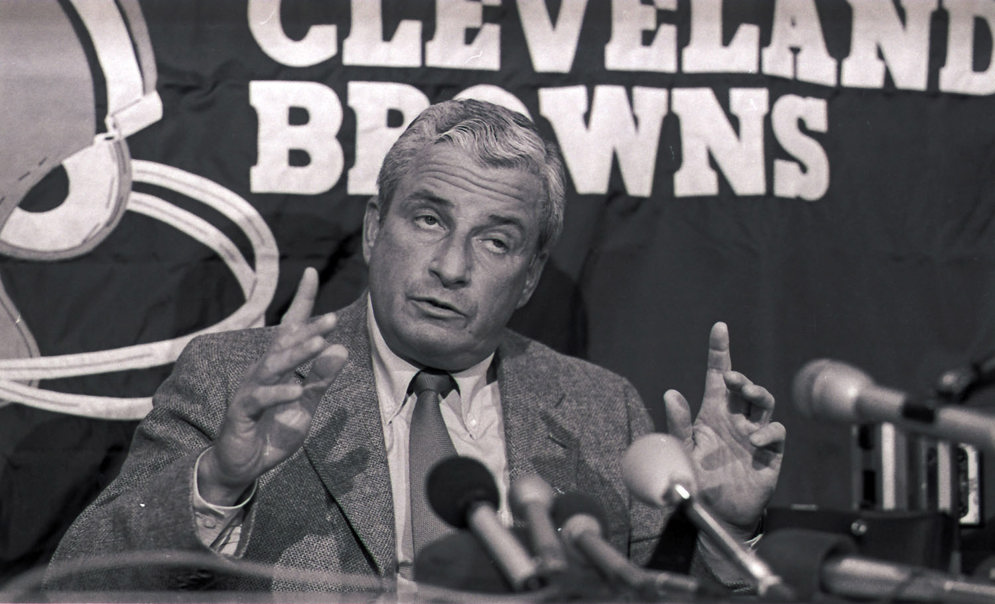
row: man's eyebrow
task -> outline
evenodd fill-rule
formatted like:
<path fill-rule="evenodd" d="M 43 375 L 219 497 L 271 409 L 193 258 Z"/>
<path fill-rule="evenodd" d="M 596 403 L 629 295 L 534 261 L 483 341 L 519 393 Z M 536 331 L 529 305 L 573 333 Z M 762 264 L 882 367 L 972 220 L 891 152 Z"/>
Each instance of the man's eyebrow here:
<path fill-rule="evenodd" d="M 514 227 L 523 232 L 527 230 L 526 226 L 523 220 L 516 216 L 503 215 L 499 214 L 490 214 L 488 216 L 489 222 L 491 226 L 509 226 Z"/>
<path fill-rule="evenodd" d="M 424 202 L 428 202 L 437 205 L 447 207 L 453 207 L 453 202 L 429 190 L 423 189 L 415 189 L 412 193 L 409 199 L 413 201 Z"/>

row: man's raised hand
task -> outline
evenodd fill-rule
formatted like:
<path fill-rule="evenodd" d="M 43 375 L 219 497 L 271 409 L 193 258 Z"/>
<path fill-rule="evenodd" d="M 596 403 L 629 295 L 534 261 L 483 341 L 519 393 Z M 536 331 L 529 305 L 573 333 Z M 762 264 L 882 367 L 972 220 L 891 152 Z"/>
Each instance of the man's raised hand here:
<path fill-rule="evenodd" d="M 678 391 L 670 390 L 663 394 L 669 433 L 682 440 L 695 468 L 701 494 L 716 514 L 745 539 L 751 535 L 775 489 L 780 469 L 786 432 L 783 424 L 771 421 L 775 403 L 773 396 L 763 387 L 755 384 L 740 372 L 732 371 L 728 327 L 720 321 L 712 327 L 709 339 L 708 363 L 702 404 L 693 423 L 688 402 Z"/>
<path fill-rule="evenodd" d="M 290 306 L 284 315 L 265 354 L 249 368 L 230 404 L 218 437 L 201 460 L 198 470 L 198 487 L 204 500 L 221 505 L 230 505 L 261 475 L 295 453 L 303 444 L 316 408 L 325 391 L 339 374 L 347 359 L 347 352 L 341 345 L 328 343 L 324 336 L 336 326 L 336 315 L 330 313 L 311 318 L 318 287 L 317 271 L 307 267 Z M 296 382 L 293 369 L 313 358 L 312 369 L 302 385 Z"/>

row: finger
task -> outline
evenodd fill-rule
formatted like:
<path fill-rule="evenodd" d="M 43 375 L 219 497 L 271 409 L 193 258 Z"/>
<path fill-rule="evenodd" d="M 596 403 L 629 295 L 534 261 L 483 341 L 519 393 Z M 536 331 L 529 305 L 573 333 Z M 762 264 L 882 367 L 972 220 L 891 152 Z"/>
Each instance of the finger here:
<path fill-rule="evenodd" d="M 709 345 L 703 404 L 710 406 L 723 403 L 726 399 L 726 386 L 723 379 L 723 374 L 731 368 L 731 360 L 729 350 L 729 337 L 727 325 L 722 322 L 717 322 L 712 327 L 709 337 Z"/>
<path fill-rule="evenodd" d="M 241 394 L 238 398 L 238 404 L 249 418 L 256 418 L 269 408 L 297 400 L 302 395 L 303 389 L 301 385 L 294 383 L 266 385 L 256 385 Z"/>
<path fill-rule="evenodd" d="M 307 322 L 312 312 L 318 289 L 318 273 L 313 267 L 306 267 L 291 303 L 281 320 L 281 324 L 295 324 Z"/>
<path fill-rule="evenodd" d="M 663 394 L 665 415 L 668 433 L 679 439 L 687 445 L 693 445 L 693 438 L 692 417 L 689 403 L 680 392 L 670 389 Z"/>
<path fill-rule="evenodd" d="M 265 384 L 270 384 L 289 379 L 290 372 L 303 363 L 316 357 L 329 347 L 329 343 L 322 335 L 312 335 L 303 340 L 299 340 L 294 336 L 299 334 L 279 334 L 265 354 L 258 362 L 249 379 Z"/>
<path fill-rule="evenodd" d="M 783 452 L 786 436 L 786 428 L 781 422 L 772 422 L 750 434 L 749 441 L 753 446 L 779 453 Z"/>
<path fill-rule="evenodd" d="M 321 352 L 314 362 L 311 370 L 304 382 L 304 390 L 300 399 L 302 404 L 313 411 L 332 382 L 336 379 L 348 360 L 348 353 L 344 346 L 333 344 Z"/>
<path fill-rule="evenodd" d="M 275 331 L 275 335 L 269 349 L 276 351 L 282 351 L 300 347 L 306 342 L 316 337 L 321 338 L 329 333 L 337 324 L 337 315 L 333 311 L 319 316 L 304 324 L 292 323 L 285 323 L 278 326 Z"/>
<path fill-rule="evenodd" d="M 708 368 L 711 371 L 715 371 L 722 373 L 731 370 L 730 338 L 727 325 L 723 322 L 719 321 L 712 326 L 709 337 Z"/>
<path fill-rule="evenodd" d="M 336 344 L 328 347 L 316 358 L 308 375 L 302 384 L 300 395 L 295 400 L 295 404 L 287 404 L 276 409 L 274 415 L 275 426 L 282 430 L 285 436 L 303 435 L 307 433 L 316 409 L 325 393 L 346 363 L 348 353 L 344 347 Z"/>
<path fill-rule="evenodd" d="M 770 421 L 775 405 L 775 400 L 772 394 L 764 387 L 754 383 L 741 373 L 734 371 L 729 371 L 723 375 L 727 387 L 731 393 L 735 394 L 743 403 L 741 412 L 751 421 L 761 424 L 765 424 Z"/>
<path fill-rule="evenodd" d="M 318 316 L 308 323 L 307 322 L 305 331 L 311 334 L 322 335 L 326 334 L 334 328 L 337 324 L 337 314 L 334 312 L 330 312 Z"/>
<path fill-rule="evenodd" d="M 726 412 L 735 416 L 739 416 L 743 419 L 748 419 L 750 408 L 748 401 L 744 399 L 741 392 L 744 387 L 751 383 L 746 376 L 738 372 L 732 371 L 728 371 L 713 379 L 721 384 L 721 389 L 727 395 L 723 398 L 726 402 Z M 720 386 L 713 386 L 717 391 Z"/>
<path fill-rule="evenodd" d="M 308 379 L 310 380 L 312 376 L 316 376 L 320 379 L 326 381 L 335 379 L 345 364 L 348 359 L 348 352 L 345 347 L 339 344 L 333 344 L 324 350 L 319 357 L 316 358 Z"/>

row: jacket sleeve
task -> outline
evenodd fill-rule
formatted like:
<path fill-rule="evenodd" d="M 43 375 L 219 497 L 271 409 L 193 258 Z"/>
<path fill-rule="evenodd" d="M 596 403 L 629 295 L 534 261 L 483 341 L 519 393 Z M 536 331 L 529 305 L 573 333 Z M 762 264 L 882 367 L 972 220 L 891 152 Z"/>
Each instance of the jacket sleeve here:
<path fill-rule="evenodd" d="M 151 564 L 152 558 L 176 551 L 208 557 L 217 556 L 199 540 L 193 505 L 194 470 L 196 458 L 212 442 L 223 420 L 230 394 L 237 385 L 245 364 L 234 359 L 229 348 L 218 345 L 217 340 L 198 338 L 191 342 L 177 360 L 173 372 L 161 385 L 153 398 L 153 409 L 136 428 L 129 454 L 118 476 L 76 520 L 63 538 L 48 568 L 45 589 L 85 590 L 96 589 L 170 589 L 181 587 L 190 577 L 190 569 L 178 572 L 168 564 Z M 243 542 L 252 518 L 249 513 L 243 527 Z M 100 572 L 80 572 L 88 566 L 99 568 Z M 235 362 L 222 363 L 222 355 Z"/>
<path fill-rule="evenodd" d="M 670 511 L 652 507 L 640 502 L 630 494 L 629 499 L 630 526 L 629 557 L 633 562 L 644 566 L 650 563 L 656 551 L 666 545 L 661 543 L 661 536 L 670 516 Z M 626 381 L 625 388 L 625 401 L 630 426 L 629 443 L 644 435 L 654 431 L 654 425 L 640 396 L 632 385 Z"/>

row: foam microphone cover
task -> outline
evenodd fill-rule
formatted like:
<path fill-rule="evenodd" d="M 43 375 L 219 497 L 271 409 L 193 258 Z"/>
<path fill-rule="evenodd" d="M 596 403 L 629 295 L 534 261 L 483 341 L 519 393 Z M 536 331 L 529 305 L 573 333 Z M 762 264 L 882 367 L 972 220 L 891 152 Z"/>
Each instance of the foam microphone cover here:
<path fill-rule="evenodd" d="M 758 547 L 757 552 L 785 582 L 793 588 L 797 597 L 802 601 L 811 601 L 812 597 L 821 592 L 821 571 L 824 564 L 829 558 L 854 554 L 857 548 L 853 540 L 843 535 L 817 531 L 809 529 L 782 529 L 765 535 Z"/>
<path fill-rule="evenodd" d="M 479 503 L 486 503 L 497 509 L 500 499 L 497 485 L 491 473 L 480 461 L 467 457 L 454 456 L 441 461 L 430 471 L 426 484 L 428 499 L 433 511 L 449 524 L 460 529 L 468 528 L 468 513 L 472 505 Z"/>
<path fill-rule="evenodd" d="M 542 478 L 536 475 L 526 475 L 512 484 L 509 491 L 509 503 L 513 513 L 517 516 L 525 516 L 525 508 L 531 504 L 540 504 L 546 511 L 550 509 L 555 497 L 553 490 Z"/>
<path fill-rule="evenodd" d="M 636 498 L 650 505 L 659 507 L 663 505 L 665 495 L 674 484 L 681 484 L 693 494 L 697 493 L 697 484 L 693 468 L 680 440 L 670 435 L 659 433 L 653 433 L 639 437 L 630 445 L 623 458 L 622 464 L 624 484 Z"/>
<path fill-rule="evenodd" d="M 847 422 L 855 421 L 859 416 L 857 404 L 860 393 L 867 387 L 873 385 L 873 380 L 865 373 L 847 364 L 827 359 L 817 359 L 809 362 L 796 373 L 792 386 L 792 395 L 796 408 L 806 417 L 822 417 Z"/>

